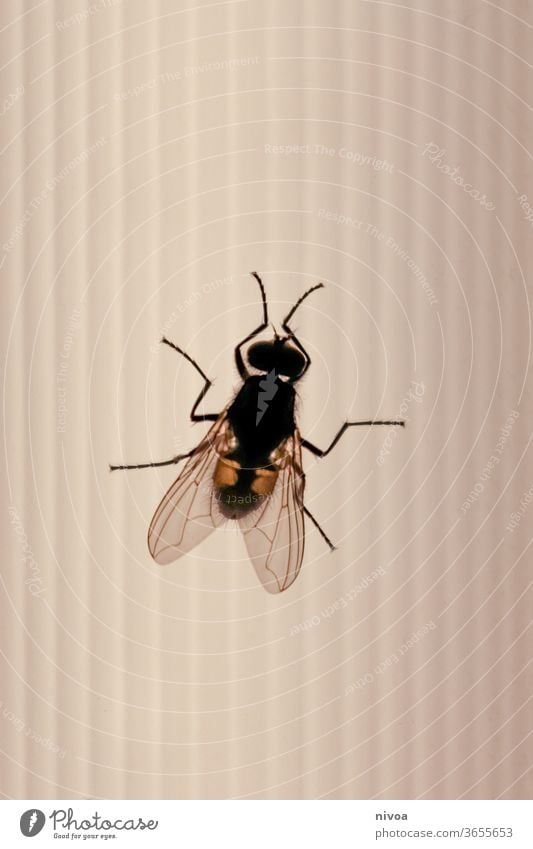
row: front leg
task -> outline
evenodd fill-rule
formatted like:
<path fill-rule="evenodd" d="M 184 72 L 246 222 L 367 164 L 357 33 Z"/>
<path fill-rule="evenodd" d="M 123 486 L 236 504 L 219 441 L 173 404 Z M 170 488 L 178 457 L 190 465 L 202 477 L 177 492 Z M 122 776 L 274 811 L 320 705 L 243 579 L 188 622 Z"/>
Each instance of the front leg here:
<path fill-rule="evenodd" d="M 251 272 L 252 276 L 256 279 L 259 285 L 261 293 L 263 309 L 263 320 L 261 324 L 241 341 L 236 347 L 234 353 L 236 365 L 240 376 L 243 381 L 248 377 L 248 371 L 245 365 L 241 352 L 241 348 L 257 335 L 263 331 L 268 325 L 268 312 L 266 295 L 262 281 L 257 272 Z"/>
<path fill-rule="evenodd" d="M 186 359 L 197 371 L 205 381 L 204 385 L 190 413 L 190 417 L 193 422 L 210 421 L 216 421 L 220 414 L 202 414 L 198 415 L 196 411 L 212 384 L 212 382 L 203 371 L 195 360 L 188 354 L 173 343 L 163 337 L 161 340 L 162 344 L 166 344 Z"/>
<path fill-rule="evenodd" d="M 205 383 L 191 411 L 190 417 L 193 422 L 208 421 L 216 421 L 220 414 L 197 414 L 196 410 L 211 386 L 212 383 L 197 363 L 184 351 L 165 338 L 160 341 L 167 345 L 185 358 L 198 372 L 203 378 Z M 190 457 L 196 449 L 195 448 L 183 455 L 178 455 L 168 460 L 162 461 L 156 461 L 139 464 L 115 465 L 109 465 L 110 471 L 121 470 L 139 469 L 166 466 L 176 464 L 182 460 Z"/>

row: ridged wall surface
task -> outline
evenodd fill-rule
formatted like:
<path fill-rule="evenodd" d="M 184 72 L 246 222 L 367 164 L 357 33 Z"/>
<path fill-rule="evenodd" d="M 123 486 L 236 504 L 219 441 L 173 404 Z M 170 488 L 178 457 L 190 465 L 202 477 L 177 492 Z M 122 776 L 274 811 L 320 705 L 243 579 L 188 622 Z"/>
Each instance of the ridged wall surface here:
<path fill-rule="evenodd" d="M 2 515 L 1 793 L 7 798 L 464 798 L 529 798 L 531 794 L 531 533 L 533 493 L 531 463 L 531 289 L 533 10 L 525 0 L 304 2 L 95 0 L 92 4 L 11 0 L 0 10 L 2 55 L 0 259 L 5 473 Z M 149 556 L 145 539 L 151 516 L 177 471 L 173 468 L 108 473 L 108 464 L 163 459 L 190 449 L 207 429 L 187 417 L 202 384 L 191 365 L 158 342 L 162 333 L 193 356 L 213 380 L 208 411 L 220 411 L 239 385 L 232 348 L 258 324 L 261 312 L 252 270 L 262 273 L 276 325 L 307 286 L 324 281 L 294 317 L 297 332 L 313 360 L 299 391 L 298 426 L 310 441 L 325 447 L 346 419 L 404 417 L 406 429 L 351 429 L 326 459 L 305 455 L 307 504 L 338 548 L 332 555 L 308 521 L 304 566 L 294 586 L 279 596 L 267 594 L 257 580 L 238 530 L 222 528 L 177 563 L 161 568 Z"/>

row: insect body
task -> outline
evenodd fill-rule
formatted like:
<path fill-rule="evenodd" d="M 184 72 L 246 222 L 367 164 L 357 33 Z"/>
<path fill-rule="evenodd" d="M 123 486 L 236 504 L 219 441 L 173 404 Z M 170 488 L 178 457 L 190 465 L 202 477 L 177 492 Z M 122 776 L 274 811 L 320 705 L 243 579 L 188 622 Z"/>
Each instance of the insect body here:
<path fill-rule="evenodd" d="M 226 454 L 220 458 L 215 469 L 214 482 L 222 511 L 228 518 L 237 519 L 242 512 L 249 512 L 260 500 L 271 497 L 279 474 L 279 463 L 285 455 L 284 447 L 295 431 L 294 410 L 295 389 L 289 384 L 283 382 L 272 372 L 268 390 L 260 388 L 266 382 L 255 376 L 248 377 L 227 412 L 227 420 L 234 440 Z"/>
<path fill-rule="evenodd" d="M 186 454 L 164 461 L 122 466 L 110 466 L 111 470 L 165 466 L 188 460 L 180 475 L 165 495 L 154 515 L 148 533 L 148 549 L 157 563 L 166 564 L 185 554 L 216 528 L 228 521 L 236 521 L 242 531 L 250 558 L 260 580 L 270 593 L 282 592 L 292 584 L 300 571 L 304 550 L 304 515 L 310 519 L 330 548 L 335 548 L 304 503 L 305 476 L 303 472 L 301 451 L 304 447 L 320 458 L 327 455 L 349 427 L 361 425 L 404 425 L 403 421 L 377 421 L 345 422 L 327 449 L 321 450 L 300 435 L 295 419 L 296 382 L 302 378 L 311 364 L 310 358 L 290 327 L 289 322 L 304 299 L 324 284 L 314 285 L 301 296 L 282 323 L 285 335 L 252 344 L 246 353 L 246 366 L 241 349 L 268 326 L 268 310 L 265 291 L 259 274 L 252 272 L 262 294 L 263 322 L 235 348 L 235 362 L 243 383 L 233 401 L 219 414 L 197 414 L 197 409 L 211 386 L 211 381 L 191 357 L 165 338 L 161 341 L 186 358 L 202 377 L 205 383 L 191 411 L 191 421 L 212 421 L 212 427 L 198 445 Z"/>

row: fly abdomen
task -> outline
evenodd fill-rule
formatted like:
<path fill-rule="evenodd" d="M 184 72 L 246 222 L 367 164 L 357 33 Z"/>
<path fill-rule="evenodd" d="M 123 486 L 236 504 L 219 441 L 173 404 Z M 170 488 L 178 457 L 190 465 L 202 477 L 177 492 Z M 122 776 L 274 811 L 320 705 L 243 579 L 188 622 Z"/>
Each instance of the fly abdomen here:
<path fill-rule="evenodd" d="M 226 518 L 237 519 L 241 516 L 264 505 L 265 499 L 271 498 L 278 475 L 277 469 L 261 467 L 257 468 L 248 468 L 242 467 L 238 460 L 225 457 L 220 457 L 217 462 L 213 480 L 215 492 L 215 496 L 221 511 Z"/>

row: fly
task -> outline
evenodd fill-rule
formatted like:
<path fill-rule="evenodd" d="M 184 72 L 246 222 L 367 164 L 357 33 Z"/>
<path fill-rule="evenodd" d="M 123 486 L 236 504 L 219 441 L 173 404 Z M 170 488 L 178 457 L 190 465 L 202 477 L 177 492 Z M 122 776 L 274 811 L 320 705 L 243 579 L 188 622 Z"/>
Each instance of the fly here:
<path fill-rule="evenodd" d="M 111 470 L 168 466 L 187 460 L 181 473 L 164 496 L 153 517 L 148 532 L 148 549 L 158 564 L 168 564 L 191 550 L 214 530 L 229 520 L 238 522 L 248 553 L 259 579 L 267 591 L 278 594 L 294 583 L 302 565 L 305 539 L 304 518 L 310 519 L 331 550 L 335 547 L 304 503 L 305 478 L 302 462 L 302 447 L 321 458 L 329 454 L 349 427 L 377 425 L 404 426 L 404 421 L 370 420 L 344 423 L 327 448 L 323 451 L 301 436 L 295 420 L 296 383 L 303 378 L 311 364 L 311 359 L 290 327 L 290 321 L 304 300 L 312 293 L 323 287 L 323 282 L 312 286 L 299 298 L 282 323 L 283 338 L 274 331 L 274 337 L 267 341 L 256 341 L 247 349 L 245 362 L 242 349 L 268 327 L 268 308 L 265 290 L 260 275 L 251 272 L 259 286 L 262 303 L 262 322 L 234 348 L 235 363 L 243 383 L 234 398 L 220 414 L 198 414 L 197 410 L 213 383 L 193 358 L 166 338 L 161 341 L 187 360 L 203 378 L 204 384 L 189 416 L 193 422 L 213 422 L 212 426 L 196 447 L 169 460 L 131 465 L 110 466 Z"/>

